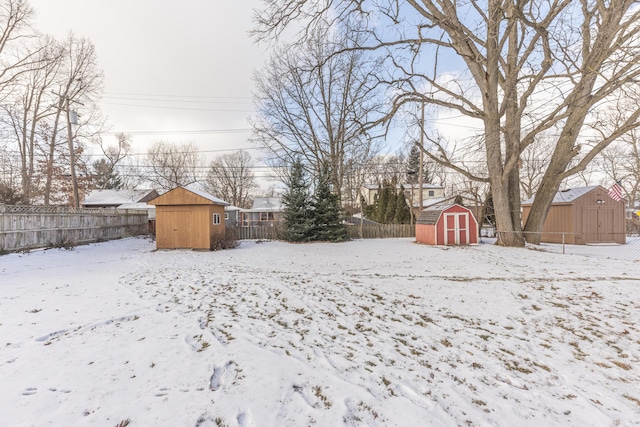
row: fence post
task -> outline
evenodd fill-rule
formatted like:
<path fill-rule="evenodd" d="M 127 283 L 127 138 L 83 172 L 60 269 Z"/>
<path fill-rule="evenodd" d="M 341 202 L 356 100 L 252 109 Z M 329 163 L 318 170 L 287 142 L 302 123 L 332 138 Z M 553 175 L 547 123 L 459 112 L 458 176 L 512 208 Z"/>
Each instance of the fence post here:
<path fill-rule="evenodd" d="M 565 234 L 563 231 L 562 236 L 562 253 L 565 254 Z"/>

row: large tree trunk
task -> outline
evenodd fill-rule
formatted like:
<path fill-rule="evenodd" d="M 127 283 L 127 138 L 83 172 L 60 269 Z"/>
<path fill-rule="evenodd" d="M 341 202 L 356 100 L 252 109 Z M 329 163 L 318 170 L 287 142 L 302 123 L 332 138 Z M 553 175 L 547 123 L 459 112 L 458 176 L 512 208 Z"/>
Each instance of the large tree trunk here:
<path fill-rule="evenodd" d="M 476 81 L 480 87 L 485 87 L 483 103 L 485 116 L 484 125 L 487 162 L 493 199 L 497 233 L 497 244 L 504 246 L 524 246 L 524 241 L 519 220 L 514 222 L 514 218 L 519 218 L 519 212 L 515 215 L 513 206 L 519 206 L 519 196 L 513 197 L 519 190 L 518 170 L 516 166 L 505 172 L 501 137 L 502 131 L 499 97 L 500 87 L 499 81 L 500 71 L 500 50 L 497 42 L 500 29 L 500 19 L 502 15 L 501 2 L 497 0 L 491 0 L 489 4 L 489 24 L 487 28 L 487 66 L 484 83 L 477 76 Z M 508 158 L 513 149 L 514 139 L 518 135 L 513 135 L 506 139 L 506 151 L 504 155 Z M 513 91 L 510 95 L 515 95 L 515 87 Z M 515 191 L 511 190 L 515 184 Z"/>

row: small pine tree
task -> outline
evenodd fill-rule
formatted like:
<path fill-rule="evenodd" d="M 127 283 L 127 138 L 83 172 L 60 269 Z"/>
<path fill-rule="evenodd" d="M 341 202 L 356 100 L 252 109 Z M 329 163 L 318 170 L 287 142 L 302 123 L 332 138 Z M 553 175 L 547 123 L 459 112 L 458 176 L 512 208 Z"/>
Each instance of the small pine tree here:
<path fill-rule="evenodd" d="M 387 193 L 387 202 L 386 209 L 383 214 L 384 216 L 384 223 L 390 224 L 391 223 L 396 223 L 395 219 L 397 202 L 397 194 L 396 189 L 394 183 L 387 185 L 383 191 Z"/>
<path fill-rule="evenodd" d="M 387 209 L 389 202 L 389 185 L 386 179 L 383 183 L 382 187 L 379 187 L 379 198 L 378 202 L 377 209 L 376 221 L 382 223 L 387 223 L 386 215 Z"/>
<path fill-rule="evenodd" d="M 293 164 L 291 170 L 290 175 L 287 181 L 287 189 L 282 199 L 284 207 L 283 218 L 283 240 L 293 242 L 300 242 L 309 241 L 311 237 L 311 227 L 312 227 L 310 214 L 311 204 L 305 172 L 304 168 L 300 160 L 296 159 Z"/>
<path fill-rule="evenodd" d="M 404 186 L 400 185 L 400 190 L 397 195 L 396 210 L 394 218 L 394 222 L 400 224 L 406 224 L 410 222 L 411 216 L 410 209 L 406 201 Z"/>
<path fill-rule="evenodd" d="M 330 178 L 329 167 L 323 166 L 313 195 L 311 215 L 312 228 L 311 233 L 311 240 L 318 241 L 326 241 L 337 242 L 347 240 L 347 235 L 345 227 L 341 220 L 341 211 L 338 196 L 330 190 Z"/>

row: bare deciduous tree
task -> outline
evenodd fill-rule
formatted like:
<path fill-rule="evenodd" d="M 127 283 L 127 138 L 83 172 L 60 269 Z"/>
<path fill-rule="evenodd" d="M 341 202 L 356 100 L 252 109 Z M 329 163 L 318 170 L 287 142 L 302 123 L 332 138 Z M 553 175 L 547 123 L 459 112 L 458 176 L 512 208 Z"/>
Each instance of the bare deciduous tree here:
<path fill-rule="evenodd" d="M 312 176 L 319 176 L 323 164 L 330 166 L 330 180 L 334 191 L 340 196 L 343 190 L 348 165 L 356 161 L 363 164 L 376 153 L 377 148 L 365 125 L 378 115 L 379 101 L 375 87 L 374 65 L 363 52 L 351 51 L 343 55 L 332 55 L 336 49 L 342 49 L 354 43 L 347 36 L 314 32 L 303 46 L 283 46 L 273 55 L 261 73 L 256 75 L 258 116 L 251 121 L 255 139 L 269 151 L 271 164 L 286 169 L 299 157 Z"/>
<path fill-rule="evenodd" d="M 605 150 L 601 153 L 601 157 L 597 162 L 600 171 L 604 172 L 612 183 L 620 181 L 626 195 L 628 206 L 633 208 L 637 207 L 640 200 L 640 133 L 637 129 L 624 136 L 624 137 L 614 145 Z"/>
<path fill-rule="evenodd" d="M 205 189 L 211 194 L 235 206 L 242 208 L 250 208 L 250 201 L 251 191 L 256 188 L 255 177 L 253 171 L 254 163 L 249 153 L 242 150 L 233 153 L 222 155 L 211 161 L 207 175 L 204 184 Z"/>
<path fill-rule="evenodd" d="M 163 141 L 159 141 L 152 145 L 148 152 L 147 160 L 150 168 L 148 179 L 151 183 L 164 190 L 170 190 L 179 186 L 186 186 L 198 181 L 198 169 L 202 166 L 197 149 L 193 143 L 177 144 Z"/>
<path fill-rule="evenodd" d="M 395 91 L 388 118 L 408 104 L 424 103 L 434 109 L 453 111 L 481 124 L 484 133 L 481 144 L 487 174 L 478 176 L 448 160 L 440 151 L 432 157 L 474 180 L 490 182 L 499 236 L 498 244 L 513 246 L 524 245 L 524 239 L 537 243 L 552 200 L 562 181 L 584 169 L 602 149 L 637 126 L 639 116 L 637 80 L 640 76 L 640 11 L 635 0 L 602 1 L 580 0 L 471 0 L 464 2 L 426 0 L 418 1 L 386 0 L 375 2 L 344 0 L 329 2 L 318 0 L 266 0 L 262 15 L 256 15 L 257 26 L 255 35 L 260 41 L 278 36 L 285 27 L 302 20 L 300 36 L 303 40 L 313 28 L 330 23 L 345 25 L 357 19 L 367 20 L 371 43 L 358 49 L 383 53 L 389 65 L 387 83 Z M 520 163 L 523 150 L 536 143 L 538 136 L 552 129 L 558 134 L 523 233 L 520 214 Z M 455 58 L 457 64 L 446 67 L 438 60 Z"/>

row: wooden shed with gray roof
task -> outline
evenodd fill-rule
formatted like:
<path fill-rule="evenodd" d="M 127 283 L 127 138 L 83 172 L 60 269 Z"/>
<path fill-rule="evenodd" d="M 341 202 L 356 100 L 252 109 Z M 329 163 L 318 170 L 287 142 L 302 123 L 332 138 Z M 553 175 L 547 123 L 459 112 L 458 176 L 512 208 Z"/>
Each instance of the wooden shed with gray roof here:
<path fill-rule="evenodd" d="M 177 187 L 147 202 L 148 204 L 156 206 L 156 248 L 161 249 L 214 249 L 215 238 L 225 233 L 224 208 L 228 203 L 205 192 L 199 190 L 182 187 Z"/>
<path fill-rule="evenodd" d="M 416 242 L 432 245 L 465 245 L 478 243 L 478 224 L 471 210 L 463 206 L 456 204 L 445 205 L 423 210 L 420 214 L 416 222 Z"/>
<path fill-rule="evenodd" d="M 625 206 L 624 201 L 615 201 L 608 194 L 608 190 L 598 185 L 563 190 L 556 193 L 551 205 L 542 231 L 541 242 L 552 243 L 583 244 L 592 244 L 613 243 L 626 244 L 625 217 Z M 522 202 L 522 218 L 525 225 L 530 212 L 534 198 Z"/>

